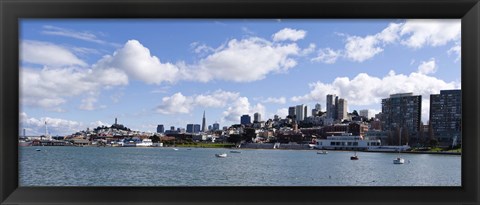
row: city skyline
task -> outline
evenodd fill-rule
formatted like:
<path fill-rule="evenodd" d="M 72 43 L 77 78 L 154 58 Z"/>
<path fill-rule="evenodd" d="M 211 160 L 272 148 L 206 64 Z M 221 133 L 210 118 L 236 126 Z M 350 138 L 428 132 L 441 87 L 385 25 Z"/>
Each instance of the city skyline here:
<path fill-rule="evenodd" d="M 318 102 L 322 111 L 326 110 L 326 94 L 334 94 L 348 102 L 348 111 L 369 109 L 374 114 L 381 111 L 381 99 L 386 98 L 391 94 L 412 92 L 416 95 L 422 95 L 422 121 L 428 120 L 429 100 L 431 94 L 439 94 L 441 90 L 460 89 L 460 20 L 271 20 L 128 20 L 122 21 L 100 20 L 24 20 L 20 22 L 21 36 L 20 63 L 21 81 L 20 134 L 25 127 L 28 135 L 42 133 L 45 120 L 49 122 L 50 134 L 66 135 L 78 130 L 112 124 L 111 120 L 117 116 L 121 123 L 134 130 L 155 132 L 158 124 L 185 128 L 186 124 L 203 124 L 201 114 L 206 111 L 206 126 L 219 122 L 221 127 L 240 123 L 241 115 L 259 113 L 265 120 L 277 115 L 283 118 L 288 114 L 288 107 L 304 104 L 308 107 L 308 116 Z"/>

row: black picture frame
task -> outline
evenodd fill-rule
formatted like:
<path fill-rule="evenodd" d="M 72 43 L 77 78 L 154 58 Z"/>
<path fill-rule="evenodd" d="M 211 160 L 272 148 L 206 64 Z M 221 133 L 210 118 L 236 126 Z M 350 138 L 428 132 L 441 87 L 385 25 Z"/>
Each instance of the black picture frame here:
<path fill-rule="evenodd" d="M 479 124 L 479 105 L 480 13 L 480 5 L 478 0 L 317 0 L 310 1 L 280 0 L 133 0 L 114 0 L 0 0 L 0 30 L 1 34 L 0 43 L 0 114 L 0 204 L 7 204 L 237 204 L 479 204 Z M 19 115 L 19 24 L 20 18 L 277 18 L 343 18 L 359 18 L 363 19 L 378 18 L 461 18 L 462 30 L 461 64 L 463 121 L 462 187 L 456 187 L 60 187 L 18 187 L 18 147 L 17 143 Z"/>

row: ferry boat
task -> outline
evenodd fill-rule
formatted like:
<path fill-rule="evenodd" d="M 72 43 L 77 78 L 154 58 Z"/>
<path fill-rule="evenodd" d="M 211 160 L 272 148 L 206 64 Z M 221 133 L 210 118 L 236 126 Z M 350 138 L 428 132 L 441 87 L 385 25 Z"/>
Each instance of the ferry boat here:
<path fill-rule="evenodd" d="M 342 135 L 338 136 L 328 136 L 327 139 L 318 139 L 316 140 L 315 149 L 338 150 L 368 150 L 371 148 L 375 148 L 380 146 L 382 141 L 378 140 L 366 140 L 361 136 L 354 136 L 353 137 L 351 133 L 343 133 Z"/>
<path fill-rule="evenodd" d="M 371 147 L 367 150 L 369 151 L 386 152 L 401 152 L 406 151 L 412 148 L 408 145 L 403 145 L 401 146 L 383 146 Z"/>

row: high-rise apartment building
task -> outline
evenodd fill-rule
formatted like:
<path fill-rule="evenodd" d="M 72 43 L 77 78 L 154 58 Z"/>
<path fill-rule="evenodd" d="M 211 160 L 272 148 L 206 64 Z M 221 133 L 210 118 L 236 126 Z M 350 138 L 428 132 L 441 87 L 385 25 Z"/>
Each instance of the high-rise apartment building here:
<path fill-rule="evenodd" d="M 422 95 L 413 95 L 413 93 L 401 93 L 399 94 L 393 94 L 388 98 L 382 100 L 382 129 L 385 131 L 394 131 L 397 129 L 407 130 L 410 136 L 416 135 L 420 131 L 421 115 L 421 107 Z"/>
<path fill-rule="evenodd" d="M 430 95 L 430 114 L 429 119 L 434 135 L 440 142 L 444 142 L 446 143 L 455 141 L 457 142 L 461 142 L 462 106 L 461 90 L 441 90 L 439 94 L 434 94 Z"/>

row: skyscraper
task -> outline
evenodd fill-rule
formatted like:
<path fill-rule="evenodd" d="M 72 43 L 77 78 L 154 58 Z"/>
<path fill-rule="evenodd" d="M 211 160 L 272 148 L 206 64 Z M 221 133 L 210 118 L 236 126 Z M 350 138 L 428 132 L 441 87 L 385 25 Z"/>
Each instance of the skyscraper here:
<path fill-rule="evenodd" d="M 373 116 L 370 116 L 370 111 L 367 109 L 362 109 L 364 110 L 359 110 L 359 115 L 364 117 L 368 119 L 369 119 Z"/>
<path fill-rule="evenodd" d="M 338 99 L 335 94 L 328 94 L 326 98 L 326 106 L 327 118 L 334 119 L 336 119 L 337 112 L 336 105 L 336 101 L 338 101 Z"/>
<path fill-rule="evenodd" d="M 157 133 L 164 133 L 164 125 L 163 124 L 159 124 L 158 126 L 157 124 Z"/>
<path fill-rule="evenodd" d="M 198 124 L 187 124 L 186 131 L 188 133 L 199 133 L 200 131 L 200 125 Z"/>
<path fill-rule="evenodd" d="M 338 104 L 336 105 L 337 113 L 337 119 L 339 120 L 343 120 L 347 118 L 347 100 L 346 100 L 342 98 L 338 100 Z"/>
<path fill-rule="evenodd" d="M 314 109 L 312 109 L 312 116 L 318 116 L 320 114 L 321 110 L 321 105 L 318 103 L 316 104 Z"/>
<path fill-rule="evenodd" d="M 240 119 L 240 123 L 243 125 L 246 125 L 251 124 L 251 118 L 247 113 L 246 115 L 242 115 Z"/>
<path fill-rule="evenodd" d="M 215 122 L 213 125 L 213 130 L 215 131 L 220 130 L 220 126 L 218 122 Z"/>
<path fill-rule="evenodd" d="M 202 132 L 205 132 L 206 130 L 205 131 L 206 127 L 206 123 L 205 112 L 205 110 L 203 114 L 202 125 Z"/>
<path fill-rule="evenodd" d="M 296 117 L 295 121 L 297 122 L 305 120 L 305 119 L 307 115 L 307 106 L 306 106 L 303 104 L 299 105 L 298 104 L 295 108 L 295 113 Z"/>
<path fill-rule="evenodd" d="M 382 129 L 385 131 L 393 131 L 397 129 L 406 129 L 410 136 L 415 135 L 421 129 L 420 125 L 421 121 L 421 105 L 422 97 L 421 95 L 415 96 L 411 93 L 403 93 L 399 94 L 394 94 L 390 95 L 390 98 L 382 99 Z"/>
<path fill-rule="evenodd" d="M 452 143 L 455 138 L 459 143 L 461 139 L 461 127 L 462 105 L 461 90 L 441 90 L 439 94 L 434 94 L 430 95 L 430 115 L 429 117 L 431 126 L 435 137 L 441 142 L 448 143 Z"/>
<path fill-rule="evenodd" d="M 254 122 L 260 122 L 261 120 L 261 114 L 257 112 L 258 113 L 254 113 Z"/>
<path fill-rule="evenodd" d="M 291 106 L 293 107 L 289 107 L 288 112 L 288 116 L 290 116 L 294 121 L 295 119 L 295 106 Z"/>

